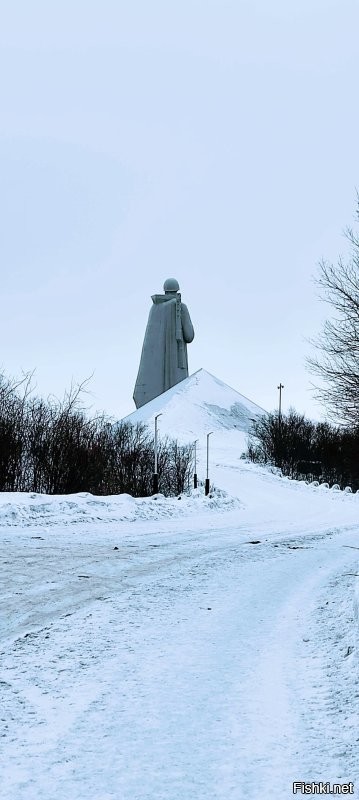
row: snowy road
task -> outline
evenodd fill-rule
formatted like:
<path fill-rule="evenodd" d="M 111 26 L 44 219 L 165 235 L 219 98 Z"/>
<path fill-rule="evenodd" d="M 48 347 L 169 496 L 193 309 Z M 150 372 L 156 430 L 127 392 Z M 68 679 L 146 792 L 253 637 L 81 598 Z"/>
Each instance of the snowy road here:
<path fill-rule="evenodd" d="M 4 800 L 249 800 L 291 798 L 293 781 L 353 781 L 359 796 L 358 664 L 353 619 L 353 585 L 358 568 L 359 527 L 311 533 L 248 530 L 244 524 L 226 528 L 222 517 L 218 530 L 184 530 L 184 522 L 154 522 L 84 527 L 63 531 L 1 531 L 2 591 L 1 703 L 2 749 L 0 784 Z"/>

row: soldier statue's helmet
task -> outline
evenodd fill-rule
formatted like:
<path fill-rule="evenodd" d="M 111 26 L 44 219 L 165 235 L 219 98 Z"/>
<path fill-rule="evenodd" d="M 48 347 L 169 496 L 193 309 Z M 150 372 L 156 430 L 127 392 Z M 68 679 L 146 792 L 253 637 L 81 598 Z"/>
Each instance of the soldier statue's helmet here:
<path fill-rule="evenodd" d="M 170 292 L 175 292 L 179 291 L 179 284 L 177 280 L 173 278 L 170 278 L 165 280 L 163 287 L 165 293 Z"/>

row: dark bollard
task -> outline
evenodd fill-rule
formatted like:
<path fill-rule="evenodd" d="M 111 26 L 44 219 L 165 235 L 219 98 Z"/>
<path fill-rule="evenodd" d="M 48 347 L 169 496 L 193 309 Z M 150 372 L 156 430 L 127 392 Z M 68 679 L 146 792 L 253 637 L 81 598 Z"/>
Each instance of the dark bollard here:
<path fill-rule="evenodd" d="M 209 478 L 206 478 L 205 481 L 205 495 L 206 497 L 209 493 L 210 486 L 210 482 Z"/>
<path fill-rule="evenodd" d="M 194 489 L 196 489 L 198 485 L 197 474 L 198 473 L 194 473 Z"/>
<path fill-rule="evenodd" d="M 159 473 L 153 473 L 153 494 L 158 494 L 159 489 L 158 474 Z"/>

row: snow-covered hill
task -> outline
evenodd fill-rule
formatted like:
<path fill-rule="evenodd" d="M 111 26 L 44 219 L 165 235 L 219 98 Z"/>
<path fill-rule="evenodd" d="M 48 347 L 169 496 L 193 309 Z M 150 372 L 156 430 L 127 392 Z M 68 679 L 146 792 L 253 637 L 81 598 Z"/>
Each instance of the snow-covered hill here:
<path fill-rule="evenodd" d="M 153 433 L 155 415 L 162 414 L 158 419 L 158 437 L 170 436 L 183 443 L 193 443 L 197 440 L 197 470 L 200 480 L 205 478 L 207 433 L 212 432 L 210 440 L 210 479 L 213 484 L 236 496 L 243 490 L 243 482 L 238 486 L 238 471 L 248 473 L 248 469 L 240 458 L 247 448 L 248 433 L 254 420 L 266 413 L 262 408 L 205 370 L 201 369 L 192 375 L 123 419 L 132 424 L 145 423 Z M 249 471 L 249 478 L 251 485 L 253 472 Z M 262 474 L 260 470 L 256 475 Z"/>
<path fill-rule="evenodd" d="M 172 436 L 181 441 L 192 441 L 203 436 L 210 431 L 227 431 L 247 433 L 253 420 L 266 413 L 263 409 L 205 370 L 200 369 L 186 379 L 124 418 L 123 422 L 129 422 L 134 425 L 141 421 L 153 427 L 155 415 L 162 414 L 159 424 L 162 434 Z"/>

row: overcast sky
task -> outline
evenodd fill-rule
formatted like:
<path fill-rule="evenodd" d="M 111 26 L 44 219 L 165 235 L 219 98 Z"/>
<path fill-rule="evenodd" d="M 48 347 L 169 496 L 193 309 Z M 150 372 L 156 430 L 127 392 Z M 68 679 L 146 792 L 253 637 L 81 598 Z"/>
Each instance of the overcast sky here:
<path fill-rule="evenodd" d="M 336 261 L 349 253 L 343 230 L 354 223 L 359 153 L 358 57 L 359 5 L 355 0 L 54 0 L 14 0 L 0 5 L 0 136 L 1 368 L 10 375 L 36 369 L 37 394 L 62 396 L 65 388 L 92 375 L 90 404 L 119 418 L 134 409 L 132 396 L 152 294 L 161 292 L 166 277 L 177 277 L 195 328 L 195 340 L 188 348 L 190 373 L 203 367 L 267 410 L 276 407 L 279 381 L 284 384 L 283 402 L 318 419 L 322 412 L 314 402 L 304 358 L 312 351 L 306 339 L 319 331 L 328 309 L 318 301 L 313 279 L 320 258 Z"/>

